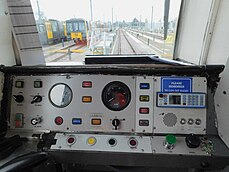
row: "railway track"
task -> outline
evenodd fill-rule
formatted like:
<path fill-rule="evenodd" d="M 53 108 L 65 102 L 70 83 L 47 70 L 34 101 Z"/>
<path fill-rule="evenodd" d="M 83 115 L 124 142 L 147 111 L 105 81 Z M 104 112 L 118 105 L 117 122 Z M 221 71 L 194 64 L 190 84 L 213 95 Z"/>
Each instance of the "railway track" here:
<path fill-rule="evenodd" d="M 45 54 L 45 58 L 48 58 L 56 54 L 58 54 L 58 52 L 53 52 L 51 53 L 50 53 L 46 55 Z M 70 48 L 75 46 L 75 42 L 74 44 L 68 46 L 61 49 L 62 50 L 66 50 Z"/>
<path fill-rule="evenodd" d="M 124 32 L 121 28 L 119 31 L 118 45 L 117 45 L 118 47 L 117 48 L 118 54 L 137 54 L 136 51 L 131 43 L 131 42 L 128 38 L 128 37 L 125 32 L 125 30 Z"/>
<path fill-rule="evenodd" d="M 67 53 L 65 53 L 62 55 L 58 57 L 53 60 L 49 61 L 52 62 L 57 62 L 63 58 L 64 58 L 69 55 L 68 51 Z M 78 50 L 86 46 L 87 45 L 82 45 L 78 47 L 73 50 Z M 69 47 L 68 46 L 68 48 L 69 48 Z"/>

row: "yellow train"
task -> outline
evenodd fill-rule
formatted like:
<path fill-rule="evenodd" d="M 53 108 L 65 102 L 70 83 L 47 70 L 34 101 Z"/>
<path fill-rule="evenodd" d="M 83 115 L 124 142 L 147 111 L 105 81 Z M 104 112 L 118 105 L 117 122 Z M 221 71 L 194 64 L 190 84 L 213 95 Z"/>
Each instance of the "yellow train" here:
<path fill-rule="evenodd" d="M 66 33 L 68 41 L 69 40 L 75 40 L 73 41 L 77 44 L 87 44 L 88 32 L 89 28 L 88 23 L 86 20 L 82 19 L 70 19 L 65 22 Z"/>
<path fill-rule="evenodd" d="M 65 23 L 57 20 L 51 19 L 47 20 L 43 20 L 37 21 L 37 25 L 40 41 L 42 45 L 58 43 L 62 41 L 62 40 L 66 40 L 67 36 L 66 27 L 64 25 Z"/>
<path fill-rule="evenodd" d="M 73 41 L 77 44 L 87 44 L 88 32 L 88 23 L 86 20 L 82 19 L 72 19 L 61 22 L 57 20 L 51 19 L 47 20 L 43 20 L 37 21 L 37 26 L 39 34 L 39 37 L 42 45 L 59 43 L 60 42 L 63 40 L 75 40 Z"/>

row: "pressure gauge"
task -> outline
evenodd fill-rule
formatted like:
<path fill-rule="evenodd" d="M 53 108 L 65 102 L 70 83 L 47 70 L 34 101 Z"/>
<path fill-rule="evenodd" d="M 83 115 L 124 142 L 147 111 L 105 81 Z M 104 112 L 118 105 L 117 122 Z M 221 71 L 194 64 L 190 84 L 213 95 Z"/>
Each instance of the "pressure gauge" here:
<path fill-rule="evenodd" d="M 56 84 L 50 89 L 49 94 L 49 99 L 52 104 L 56 107 L 61 108 L 68 106 L 71 102 L 73 97 L 73 94 L 71 89 L 68 85 L 61 83 L 57 83 L 59 84 Z"/>
<path fill-rule="evenodd" d="M 113 111 L 120 111 L 124 109 L 129 105 L 131 98 L 131 93 L 128 87 L 128 86 L 123 83 L 118 81 L 114 81 L 106 85 L 102 92 L 102 100 L 105 106 L 109 109 Z"/>

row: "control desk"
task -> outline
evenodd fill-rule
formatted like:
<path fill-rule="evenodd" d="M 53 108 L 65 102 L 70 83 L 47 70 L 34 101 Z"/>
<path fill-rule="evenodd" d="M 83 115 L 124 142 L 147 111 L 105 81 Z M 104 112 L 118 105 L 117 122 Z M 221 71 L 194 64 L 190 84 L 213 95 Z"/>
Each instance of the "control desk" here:
<path fill-rule="evenodd" d="M 60 162 L 71 162 L 104 163 L 98 160 L 110 155 L 121 158 L 133 157 L 129 165 L 148 166 L 155 164 L 163 166 L 161 162 L 157 164 L 156 155 L 164 159 L 174 156 L 174 164 L 167 165 L 174 168 L 180 165 L 184 168 L 222 168 L 228 165 L 228 157 L 223 155 L 229 150 L 217 136 L 212 98 L 218 76 L 222 70 L 223 66 L 189 66 L 147 65 L 143 67 L 129 68 L 125 66 L 101 68 L 92 65 L 83 67 L 66 67 L 61 72 L 60 67 L 3 67 L 2 72 L 5 78 L 4 89 L 4 99 L 2 113 L 6 122 L 8 133 L 18 134 L 28 138 L 37 137 L 39 141 L 39 147 L 42 151 L 47 152 Z M 125 160 L 121 161 L 113 161 L 108 157 L 106 163 L 112 165 L 124 165 Z M 192 159 L 193 164 L 184 164 Z M 84 158 L 79 160 L 79 155 L 84 155 Z M 136 161 L 145 158 L 142 163 Z M 86 155 L 94 160 L 89 160 Z M 181 154 L 183 158 L 178 158 Z M 215 165 L 216 160 L 219 164 Z"/>

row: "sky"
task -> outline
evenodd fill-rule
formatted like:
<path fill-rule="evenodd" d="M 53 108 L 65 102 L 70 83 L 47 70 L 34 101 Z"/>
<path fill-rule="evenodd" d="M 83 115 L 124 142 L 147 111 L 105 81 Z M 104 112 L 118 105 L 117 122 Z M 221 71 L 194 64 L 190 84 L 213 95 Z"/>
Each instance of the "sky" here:
<path fill-rule="evenodd" d="M 150 23 L 151 19 L 152 9 L 153 6 L 153 18 L 154 22 L 158 22 L 159 20 L 163 20 L 164 6 L 164 0 L 92 0 L 93 18 L 95 21 L 99 20 L 105 22 L 112 21 L 112 7 L 113 9 L 113 21 L 121 21 L 125 20 L 127 22 L 131 22 L 136 17 L 138 20 L 145 21 L 146 18 Z M 91 20 L 90 5 L 90 0 L 38 0 L 41 10 L 48 19 L 66 20 L 72 18 L 83 18 L 87 20 Z M 170 7 L 170 21 L 178 17 L 178 14 L 181 0 L 171 0 Z M 31 0 L 32 6 L 36 14 L 37 12 L 37 0 Z"/>

